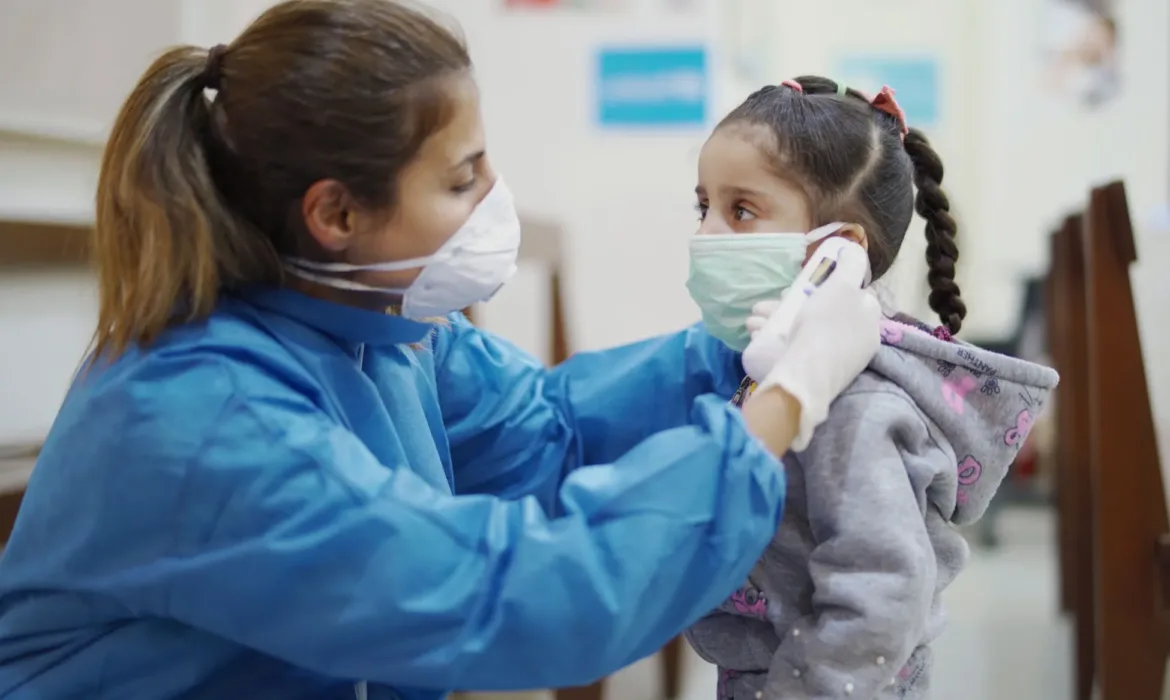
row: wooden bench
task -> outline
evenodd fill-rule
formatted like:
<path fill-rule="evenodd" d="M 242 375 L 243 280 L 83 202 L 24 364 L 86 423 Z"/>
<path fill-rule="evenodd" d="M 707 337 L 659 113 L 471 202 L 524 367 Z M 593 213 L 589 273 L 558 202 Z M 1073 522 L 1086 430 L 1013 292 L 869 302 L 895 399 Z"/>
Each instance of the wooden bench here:
<path fill-rule="evenodd" d="M 1049 346 L 1053 361 L 1062 378 L 1056 393 L 1057 436 L 1055 453 L 1059 551 L 1062 608 L 1073 618 L 1075 687 L 1075 700 L 1091 700 L 1095 665 L 1094 654 L 1093 509 L 1091 474 L 1089 464 L 1089 414 L 1087 372 L 1088 319 L 1086 305 L 1083 235 L 1083 215 L 1069 216 L 1051 239 L 1051 265 L 1047 293 Z"/>
<path fill-rule="evenodd" d="M 1124 186 L 1118 181 L 1092 191 L 1084 217 L 1071 217 L 1053 237 L 1049 326 L 1056 365 L 1063 376 L 1058 399 L 1059 518 L 1063 603 L 1075 619 L 1077 700 L 1160 700 L 1170 644 L 1170 540 L 1164 484 L 1159 459 L 1129 271 L 1137 257 Z"/>

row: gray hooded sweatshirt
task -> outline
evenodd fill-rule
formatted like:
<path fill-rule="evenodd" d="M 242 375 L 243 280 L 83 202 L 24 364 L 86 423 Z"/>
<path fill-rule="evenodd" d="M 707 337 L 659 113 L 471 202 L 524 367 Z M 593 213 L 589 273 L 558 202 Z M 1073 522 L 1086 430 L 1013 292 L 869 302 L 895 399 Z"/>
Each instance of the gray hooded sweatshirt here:
<path fill-rule="evenodd" d="M 743 588 L 687 632 L 689 642 L 704 659 L 720 667 L 719 700 L 796 700 L 928 698 L 932 643 L 945 624 L 939 596 L 965 565 L 970 550 L 955 526 L 976 522 L 983 514 L 1058 379 L 1053 370 L 935 336 L 907 316 L 883 324 L 883 345 L 867 369 L 836 401 L 806 450 L 785 456 L 788 487 L 783 519 L 776 535 Z"/>

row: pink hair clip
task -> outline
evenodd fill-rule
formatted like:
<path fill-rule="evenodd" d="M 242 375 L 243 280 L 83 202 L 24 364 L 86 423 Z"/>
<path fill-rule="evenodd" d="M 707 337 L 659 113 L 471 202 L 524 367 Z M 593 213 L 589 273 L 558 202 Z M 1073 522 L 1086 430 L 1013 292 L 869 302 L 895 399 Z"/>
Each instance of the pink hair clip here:
<path fill-rule="evenodd" d="M 903 110 L 897 103 L 894 90 L 888 86 L 883 86 L 877 95 L 870 100 L 871 106 L 876 109 L 892 116 L 896 119 L 899 126 L 902 139 L 904 140 L 909 131 L 906 116 Z"/>
<path fill-rule="evenodd" d="M 794 80 L 789 79 L 781 82 L 780 85 L 788 87 L 794 90 L 799 93 L 803 93 L 803 87 L 799 83 Z"/>

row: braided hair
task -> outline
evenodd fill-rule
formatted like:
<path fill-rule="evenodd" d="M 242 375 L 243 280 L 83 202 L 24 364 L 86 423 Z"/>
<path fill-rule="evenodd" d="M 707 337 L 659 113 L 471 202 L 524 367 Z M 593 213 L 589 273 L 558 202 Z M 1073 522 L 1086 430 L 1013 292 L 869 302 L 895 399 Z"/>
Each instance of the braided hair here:
<path fill-rule="evenodd" d="M 802 187 L 816 223 L 840 220 L 861 224 L 866 230 L 873 279 L 881 278 L 894 263 L 915 210 L 926 222 L 929 304 L 949 332 L 957 333 L 967 312 L 955 279 L 958 250 L 956 243 L 957 225 L 950 212 L 950 201 L 940 186 L 944 173 L 942 162 L 924 134 L 915 128 L 904 131 L 905 124 L 895 115 L 874 107 L 867 95 L 822 77 L 805 76 L 754 92 L 722 121 L 718 128 L 767 127 L 770 141 L 760 146 L 770 149 L 776 175 Z"/>

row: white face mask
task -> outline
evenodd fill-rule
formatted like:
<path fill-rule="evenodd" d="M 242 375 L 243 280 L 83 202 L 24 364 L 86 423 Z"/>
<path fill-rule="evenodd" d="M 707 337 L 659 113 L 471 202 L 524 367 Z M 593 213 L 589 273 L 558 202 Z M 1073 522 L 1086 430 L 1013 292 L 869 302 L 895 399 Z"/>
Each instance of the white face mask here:
<path fill-rule="evenodd" d="M 463 226 L 432 255 L 408 260 L 362 265 L 317 262 L 298 258 L 285 258 L 285 266 L 289 273 L 336 289 L 402 295 L 402 316 L 412 319 L 442 316 L 490 299 L 515 272 L 521 234 L 513 198 L 502 178 L 498 178 L 487 196 L 479 203 Z M 400 271 L 422 267 L 422 272 L 407 289 L 375 287 L 350 280 L 319 274 L 315 272 Z"/>

